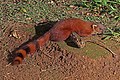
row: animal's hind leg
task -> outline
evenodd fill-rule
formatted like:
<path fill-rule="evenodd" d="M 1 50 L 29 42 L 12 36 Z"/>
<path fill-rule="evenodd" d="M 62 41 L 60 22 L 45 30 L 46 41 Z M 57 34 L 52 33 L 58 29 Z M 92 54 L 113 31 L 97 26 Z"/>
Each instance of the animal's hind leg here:
<path fill-rule="evenodd" d="M 72 40 L 77 46 L 79 48 L 83 48 L 85 45 L 85 43 L 82 39 L 77 33 L 73 32 L 72 32 L 70 36 Z"/>

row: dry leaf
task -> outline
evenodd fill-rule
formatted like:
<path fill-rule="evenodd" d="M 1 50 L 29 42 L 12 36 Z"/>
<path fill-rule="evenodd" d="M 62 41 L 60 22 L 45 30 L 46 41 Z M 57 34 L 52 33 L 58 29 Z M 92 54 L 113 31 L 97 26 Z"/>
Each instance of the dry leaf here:
<path fill-rule="evenodd" d="M 17 33 L 17 30 L 15 30 L 11 32 L 10 36 L 14 37 L 15 38 L 20 39 L 21 36 Z"/>

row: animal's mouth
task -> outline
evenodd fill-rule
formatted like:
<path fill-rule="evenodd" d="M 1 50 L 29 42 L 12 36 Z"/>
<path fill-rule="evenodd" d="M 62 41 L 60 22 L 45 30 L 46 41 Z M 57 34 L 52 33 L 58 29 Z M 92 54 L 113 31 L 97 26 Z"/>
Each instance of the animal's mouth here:
<path fill-rule="evenodd" d="M 100 28 L 100 29 L 97 34 L 98 35 L 102 35 L 106 32 L 106 28 L 104 27 L 105 28 Z"/>
<path fill-rule="evenodd" d="M 105 31 L 101 31 L 100 33 L 97 33 L 97 35 L 103 35 Z"/>
<path fill-rule="evenodd" d="M 96 31 L 92 33 L 93 36 L 98 35 L 103 35 L 105 31 L 101 30 L 102 31 Z"/>

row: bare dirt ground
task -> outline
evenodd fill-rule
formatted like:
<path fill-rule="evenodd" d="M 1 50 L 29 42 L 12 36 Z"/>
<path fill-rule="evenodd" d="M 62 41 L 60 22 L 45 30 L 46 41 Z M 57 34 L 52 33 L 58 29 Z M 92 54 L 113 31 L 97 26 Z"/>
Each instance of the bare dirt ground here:
<path fill-rule="evenodd" d="M 120 80 L 120 47 L 115 45 L 119 43 L 117 43 L 113 45 L 116 49 L 113 51 L 117 53 L 117 57 L 114 58 L 109 54 L 102 56 L 99 57 L 95 59 L 88 56 L 82 55 L 83 53 L 84 55 L 84 51 L 83 52 L 81 48 L 81 52 L 75 53 L 77 52 L 67 50 L 62 47 L 59 46 L 58 43 L 53 42 L 49 42 L 41 51 L 36 52 L 34 56 L 28 56 L 23 62 L 23 64 L 17 66 L 13 66 L 8 63 L 11 61 L 12 57 L 10 54 L 11 50 L 12 51 L 19 46 L 27 41 L 29 41 L 30 37 L 34 37 L 32 36 L 28 36 L 35 34 L 34 27 L 35 24 L 29 24 L 31 25 L 21 23 L 17 23 L 12 21 L 8 22 L 7 22 L 2 26 L 5 26 L 3 37 L 0 38 L 0 80 Z M 97 51 L 93 53 L 97 53 Z M 38 34 L 41 35 L 41 33 Z M 83 49 L 85 50 L 86 49 L 88 48 Z M 47 30 L 50 28 L 46 29 Z"/>

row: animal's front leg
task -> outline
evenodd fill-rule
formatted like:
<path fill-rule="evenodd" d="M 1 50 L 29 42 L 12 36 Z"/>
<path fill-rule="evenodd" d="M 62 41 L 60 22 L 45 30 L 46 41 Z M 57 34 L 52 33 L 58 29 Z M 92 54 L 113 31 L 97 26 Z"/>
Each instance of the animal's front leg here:
<path fill-rule="evenodd" d="M 79 48 L 83 48 L 85 45 L 85 43 L 82 39 L 77 33 L 73 32 L 72 32 L 70 36 L 72 40 L 77 46 Z"/>

